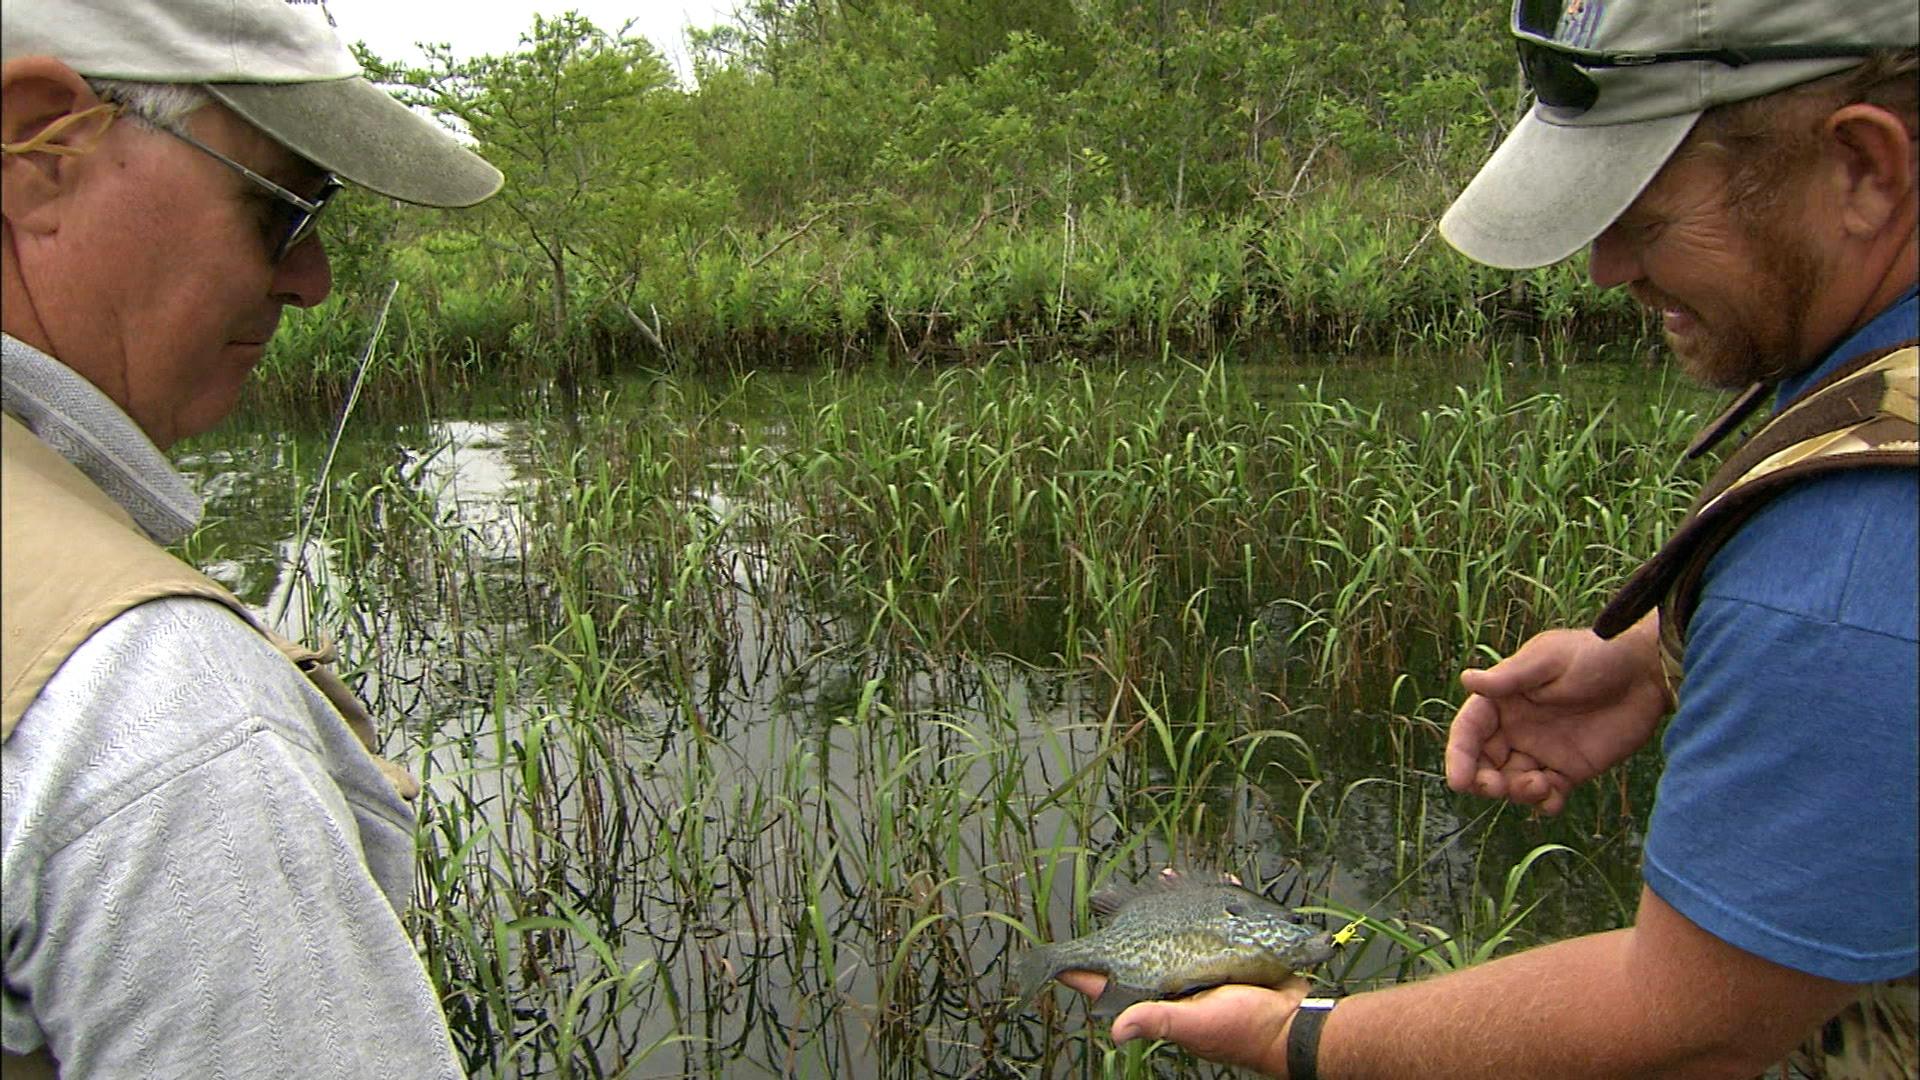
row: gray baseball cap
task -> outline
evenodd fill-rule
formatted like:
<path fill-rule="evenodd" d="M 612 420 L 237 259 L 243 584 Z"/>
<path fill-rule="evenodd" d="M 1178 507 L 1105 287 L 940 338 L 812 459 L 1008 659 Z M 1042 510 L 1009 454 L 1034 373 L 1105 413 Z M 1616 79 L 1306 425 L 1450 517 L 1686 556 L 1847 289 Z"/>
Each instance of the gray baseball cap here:
<path fill-rule="evenodd" d="M 320 0 L 9 0 L 0 7 L 0 57 L 51 56 L 84 76 L 151 82 L 200 84 L 214 98 L 295 153 L 353 183 L 406 202 L 439 207 L 466 207 L 488 198 L 502 186 L 501 173 L 429 119 L 420 116 L 365 79 Z"/>
<path fill-rule="evenodd" d="M 1515 0 L 1511 27 L 1538 100 L 1445 213 L 1438 228 L 1448 242 L 1474 260 L 1504 268 L 1531 268 L 1560 261 L 1587 245 L 1625 211 L 1682 142 L 1702 112 L 1714 105 L 1757 97 L 1858 65 L 1869 48 L 1899 48 L 1920 45 L 1920 7 L 1911 0 L 1528 0 Z"/>

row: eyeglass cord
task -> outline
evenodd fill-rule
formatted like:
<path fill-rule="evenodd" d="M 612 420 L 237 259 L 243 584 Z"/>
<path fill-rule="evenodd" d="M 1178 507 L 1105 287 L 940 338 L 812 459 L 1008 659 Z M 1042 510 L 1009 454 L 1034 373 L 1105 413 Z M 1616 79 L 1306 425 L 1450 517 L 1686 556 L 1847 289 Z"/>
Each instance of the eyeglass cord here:
<path fill-rule="evenodd" d="M 125 106 L 114 103 L 104 103 L 75 113 L 67 114 L 54 121 L 28 139 L 11 143 L 0 143 L 0 152 L 11 155 L 39 152 L 60 156 L 79 156 L 90 152 L 104 135 L 113 120 L 125 110 Z M 84 142 L 73 145 L 62 144 L 53 142 L 80 124 L 103 115 L 107 118 Z"/>

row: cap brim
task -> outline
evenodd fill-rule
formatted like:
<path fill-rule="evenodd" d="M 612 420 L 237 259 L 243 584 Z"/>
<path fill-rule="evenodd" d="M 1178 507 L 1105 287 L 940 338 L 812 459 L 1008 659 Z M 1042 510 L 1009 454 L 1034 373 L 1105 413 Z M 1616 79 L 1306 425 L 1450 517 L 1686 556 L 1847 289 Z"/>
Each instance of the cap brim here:
<path fill-rule="evenodd" d="M 1560 261 L 1587 245 L 1619 217 L 1654 177 L 1697 120 L 1698 112 L 1629 123 L 1585 127 L 1553 124 L 1541 119 L 1538 105 L 1515 128 L 1442 217 L 1438 230 L 1447 242 L 1474 260 L 1504 269 L 1527 269 Z"/>
<path fill-rule="evenodd" d="M 349 181 L 395 199 L 428 206 L 464 208 L 494 195 L 504 182 L 501 173 L 431 121 L 419 115 L 362 77 L 322 81 L 289 83 L 211 83 L 204 86 L 219 101 L 294 152 Z"/>

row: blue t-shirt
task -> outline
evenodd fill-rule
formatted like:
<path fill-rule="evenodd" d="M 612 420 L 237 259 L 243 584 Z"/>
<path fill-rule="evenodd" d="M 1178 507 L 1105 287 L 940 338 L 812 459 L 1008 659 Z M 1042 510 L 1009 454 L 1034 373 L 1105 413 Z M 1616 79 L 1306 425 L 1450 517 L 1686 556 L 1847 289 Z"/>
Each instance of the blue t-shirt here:
<path fill-rule="evenodd" d="M 1651 890 L 1695 924 L 1744 951 L 1810 974 L 1855 983 L 1902 977 L 1920 967 L 1920 858 L 1916 854 L 1920 792 L 1920 477 L 1910 470 L 1876 469 L 1829 474 L 1796 485 L 1761 509 L 1711 560 L 1688 632 L 1679 707 L 1664 736 L 1665 764 L 1645 846 L 1643 874 Z M 1848 358 L 1916 336 L 1920 304 L 1911 290 L 1813 369 L 1781 386 L 1782 406 Z"/>

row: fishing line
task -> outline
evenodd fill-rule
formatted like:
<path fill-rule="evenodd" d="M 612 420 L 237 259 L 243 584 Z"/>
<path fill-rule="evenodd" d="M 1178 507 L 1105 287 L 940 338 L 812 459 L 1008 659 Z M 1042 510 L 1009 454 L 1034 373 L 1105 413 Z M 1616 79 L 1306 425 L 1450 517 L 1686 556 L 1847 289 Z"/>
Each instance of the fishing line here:
<path fill-rule="evenodd" d="M 1433 861 L 1443 854 L 1460 838 L 1491 815 L 1503 809 L 1506 804 L 1497 800 L 1471 820 L 1457 827 L 1424 859 L 1340 930 L 1333 933 L 1331 941 L 1338 946 L 1344 946 L 1353 938 L 1363 924 L 1384 901 L 1391 897 L 1415 877 L 1424 872 Z"/>
<path fill-rule="evenodd" d="M 304 575 L 306 563 L 306 547 L 347 422 L 360 396 L 365 377 L 399 285 L 396 279 L 391 282 L 378 312 L 368 341 L 359 359 L 355 378 L 338 420 L 311 497 L 308 501 L 296 537 L 288 586 L 280 598 L 279 609 L 270 615 L 270 625 L 278 627 L 285 616 L 295 588 L 295 579 Z"/>

